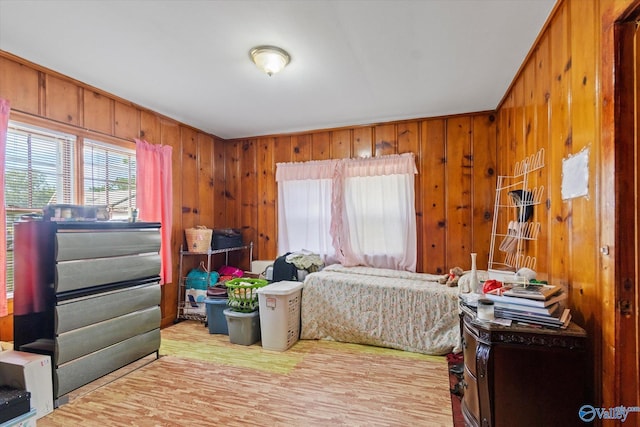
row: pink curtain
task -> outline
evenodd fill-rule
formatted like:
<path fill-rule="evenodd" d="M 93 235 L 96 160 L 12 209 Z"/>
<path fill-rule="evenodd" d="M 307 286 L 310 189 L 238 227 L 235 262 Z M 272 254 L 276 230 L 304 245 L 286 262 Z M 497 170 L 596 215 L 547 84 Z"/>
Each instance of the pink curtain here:
<path fill-rule="evenodd" d="M 161 284 L 168 283 L 172 281 L 172 255 L 171 251 L 172 217 L 172 147 L 151 144 L 143 140 L 136 139 L 136 203 L 138 210 L 138 218 L 142 221 L 162 223 L 161 234 L 161 280 Z"/>
<path fill-rule="evenodd" d="M 0 317 L 6 316 L 8 313 L 6 289 L 6 251 L 7 247 L 6 236 L 6 217 L 4 193 L 5 185 L 5 174 L 4 176 L 5 164 L 6 139 L 9 116 L 10 105 L 8 100 L 0 98 L 0 222 L 2 225 L 2 230 L 0 234 Z"/>

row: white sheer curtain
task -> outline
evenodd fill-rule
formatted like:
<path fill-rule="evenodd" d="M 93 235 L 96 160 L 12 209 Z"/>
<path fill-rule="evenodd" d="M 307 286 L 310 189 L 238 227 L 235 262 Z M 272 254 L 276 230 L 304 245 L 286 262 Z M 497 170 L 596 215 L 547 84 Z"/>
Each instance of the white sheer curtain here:
<path fill-rule="evenodd" d="M 338 184 L 342 190 L 342 200 L 336 201 L 335 206 L 340 206 L 339 211 L 334 212 L 334 224 L 333 235 L 340 240 L 340 262 L 346 266 L 362 265 L 400 270 L 415 271 L 417 260 L 417 237 L 415 211 L 415 175 L 417 171 L 413 154 L 408 154 L 395 155 L 372 158 L 346 160 L 341 163 L 340 180 Z"/>
<path fill-rule="evenodd" d="M 277 164 L 276 179 L 278 183 L 278 250 L 280 254 L 296 250 L 307 249 L 319 254 L 329 263 L 337 261 L 345 265 L 361 265 L 402 270 L 415 271 L 417 255 L 414 184 L 414 176 L 417 172 L 413 154 L 407 154 L 361 159 L 350 159 L 296 163 L 281 163 Z"/>
<path fill-rule="evenodd" d="M 338 161 L 330 160 L 299 163 L 278 163 L 276 173 L 276 180 L 278 184 L 278 250 L 279 254 L 305 249 L 320 255 L 324 262 L 328 264 L 335 262 L 335 254 L 330 233 L 331 217 L 332 183 Z"/>

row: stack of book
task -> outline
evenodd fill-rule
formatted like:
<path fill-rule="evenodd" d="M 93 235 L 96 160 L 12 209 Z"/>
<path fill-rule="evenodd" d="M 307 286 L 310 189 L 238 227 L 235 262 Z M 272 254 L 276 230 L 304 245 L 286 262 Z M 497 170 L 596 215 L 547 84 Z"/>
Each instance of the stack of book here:
<path fill-rule="evenodd" d="M 486 294 L 485 297 L 493 301 L 495 316 L 526 324 L 556 328 L 567 328 L 571 319 L 570 309 L 564 307 L 563 303 L 567 296 L 560 286 L 541 284 L 509 284 L 509 285 Z"/>

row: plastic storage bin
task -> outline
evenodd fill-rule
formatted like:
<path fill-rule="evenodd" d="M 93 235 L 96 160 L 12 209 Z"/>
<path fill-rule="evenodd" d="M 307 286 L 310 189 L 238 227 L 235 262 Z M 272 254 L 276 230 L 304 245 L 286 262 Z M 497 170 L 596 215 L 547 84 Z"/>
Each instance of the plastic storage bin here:
<path fill-rule="evenodd" d="M 300 331 L 300 308 L 303 283 L 295 281 L 280 281 L 258 289 L 262 347 L 269 350 L 284 351 L 291 347 L 298 340 Z"/>
<path fill-rule="evenodd" d="M 243 243 L 241 231 L 238 229 L 213 229 L 213 237 L 211 241 L 212 247 L 214 250 L 230 248 L 239 247 L 243 246 Z"/>
<path fill-rule="evenodd" d="M 208 330 L 210 334 L 221 334 L 228 335 L 228 327 L 224 312 L 227 307 L 228 300 L 225 298 L 205 298 Z"/>
<path fill-rule="evenodd" d="M 229 338 L 231 343 L 245 345 L 251 345 L 260 340 L 260 321 L 259 312 L 257 311 L 247 313 L 243 312 L 238 312 L 228 308 L 223 311 L 226 318 L 228 329 Z"/>

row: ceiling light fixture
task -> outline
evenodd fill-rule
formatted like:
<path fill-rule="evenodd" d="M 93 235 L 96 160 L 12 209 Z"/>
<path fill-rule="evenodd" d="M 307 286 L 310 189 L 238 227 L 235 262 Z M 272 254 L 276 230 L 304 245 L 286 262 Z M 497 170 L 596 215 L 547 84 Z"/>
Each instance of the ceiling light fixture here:
<path fill-rule="evenodd" d="M 290 61 L 290 55 L 284 50 L 274 46 L 259 46 L 250 50 L 250 56 L 252 60 L 258 68 L 270 76 L 282 70 Z"/>

